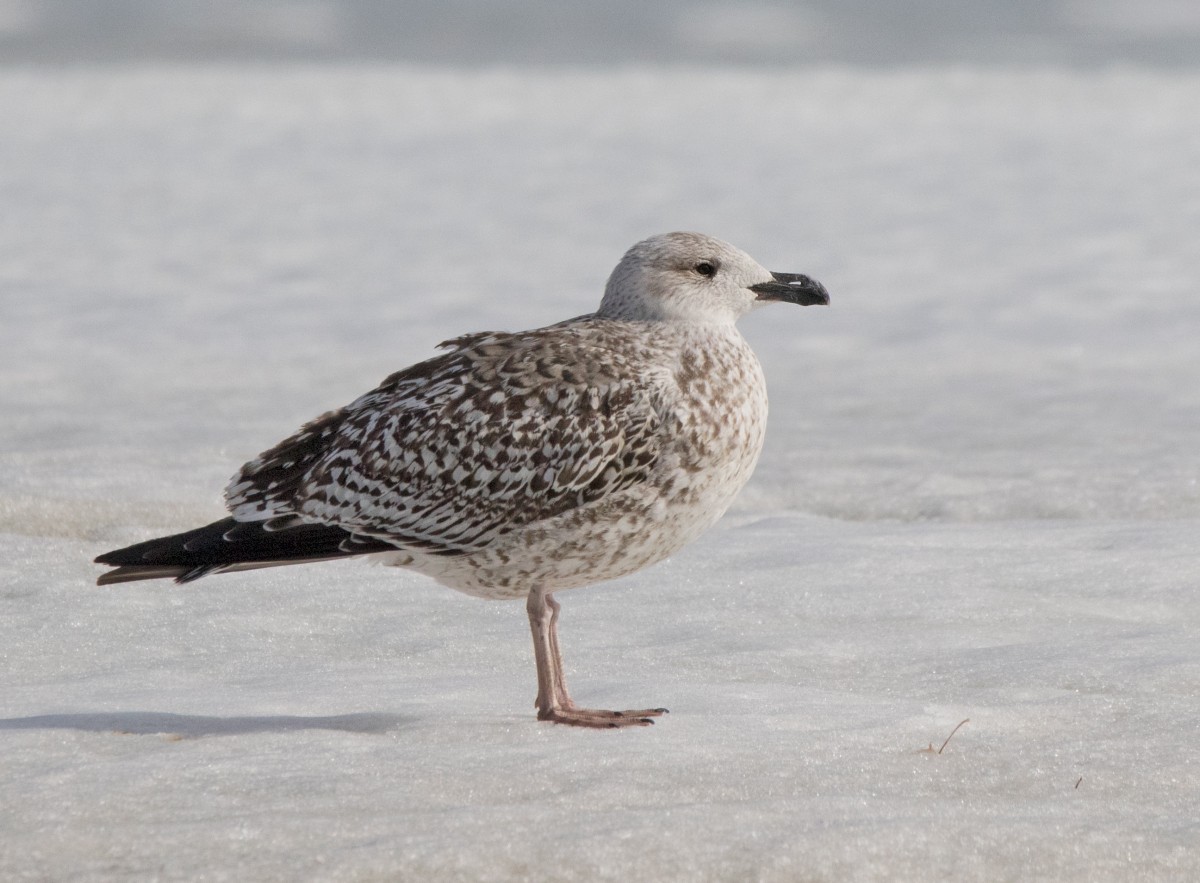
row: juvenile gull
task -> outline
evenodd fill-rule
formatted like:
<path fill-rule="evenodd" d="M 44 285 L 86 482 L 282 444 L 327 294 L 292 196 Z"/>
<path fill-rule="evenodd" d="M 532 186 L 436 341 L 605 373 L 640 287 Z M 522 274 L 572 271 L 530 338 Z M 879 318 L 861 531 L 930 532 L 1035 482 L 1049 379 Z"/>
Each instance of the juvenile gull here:
<path fill-rule="evenodd" d="M 610 711 L 577 707 L 566 689 L 556 631 L 559 605 L 551 593 L 621 576 L 664 559 L 700 535 L 722 515 L 753 471 L 765 434 L 767 395 L 760 364 L 734 324 L 739 317 L 765 303 L 828 304 L 825 287 L 804 275 L 769 272 L 742 251 L 715 238 L 677 231 L 634 244 L 614 269 L 597 312 L 526 333 L 472 333 L 441 344 L 448 352 L 397 373 L 346 407 L 323 415 L 241 468 L 225 491 L 230 517 L 201 528 L 106 553 L 95 561 L 118 568 L 99 577 L 99 584 L 169 577 L 182 584 L 209 574 L 370 554 L 390 565 L 413 568 L 454 589 L 489 599 L 526 599 L 538 674 L 538 719 L 589 727 L 645 725 L 666 709 Z"/>

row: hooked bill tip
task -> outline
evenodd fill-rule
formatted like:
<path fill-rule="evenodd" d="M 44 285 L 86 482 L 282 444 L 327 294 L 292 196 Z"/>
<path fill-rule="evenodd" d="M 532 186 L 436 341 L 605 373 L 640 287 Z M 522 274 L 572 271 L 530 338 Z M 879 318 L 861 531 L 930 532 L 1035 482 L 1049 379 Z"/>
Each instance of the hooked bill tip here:
<path fill-rule="evenodd" d="M 820 282 L 802 274 L 780 273 L 772 272 L 773 281 L 753 285 L 749 288 L 758 295 L 758 299 L 766 301 L 780 301 L 803 305 L 828 305 L 830 301 L 828 292 Z"/>

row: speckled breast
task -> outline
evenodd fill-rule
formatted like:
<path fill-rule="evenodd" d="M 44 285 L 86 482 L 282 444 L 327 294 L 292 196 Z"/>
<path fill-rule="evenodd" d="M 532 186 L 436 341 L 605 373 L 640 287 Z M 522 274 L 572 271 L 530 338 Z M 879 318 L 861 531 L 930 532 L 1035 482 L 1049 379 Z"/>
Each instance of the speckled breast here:
<path fill-rule="evenodd" d="M 459 558 L 431 558 L 392 561 L 413 566 L 453 588 L 486 598 L 520 598 L 536 585 L 554 591 L 619 577 L 666 558 L 699 536 L 720 518 L 752 473 L 764 440 L 767 412 L 766 386 L 758 360 L 735 329 L 690 329 L 659 341 L 658 367 L 669 366 L 654 387 L 655 407 L 662 419 L 658 460 L 648 480 L 598 501 L 516 529 L 481 551 Z"/>

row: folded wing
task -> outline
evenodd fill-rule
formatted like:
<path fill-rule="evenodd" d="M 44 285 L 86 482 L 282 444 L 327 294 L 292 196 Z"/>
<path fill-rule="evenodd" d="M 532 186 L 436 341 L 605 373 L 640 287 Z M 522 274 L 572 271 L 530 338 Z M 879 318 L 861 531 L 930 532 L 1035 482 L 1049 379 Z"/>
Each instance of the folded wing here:
<path fill-rule="evenodd" d="M 637 368 L 588 338 L 586 322 L 575 337 L 540 333 L 476 335 L 450 342 L 454 350 L 389 377 L 381 386 L 341 410 L 325 415 L 244 466 L 227 489 L 227 504 L 237 521 L 265 521 L 277 532 L 312 524 L 334 526 L 356 537 L 379 540 L 396 547 L 442 554 L 461 554 L 484 547 L 499 534 L 598 500 L 646 479 L 657 460 L 659 418 L 643 384 L 631 383 Z M 581 369 L 577 347 L 592 347 L 594 356 Z"/>

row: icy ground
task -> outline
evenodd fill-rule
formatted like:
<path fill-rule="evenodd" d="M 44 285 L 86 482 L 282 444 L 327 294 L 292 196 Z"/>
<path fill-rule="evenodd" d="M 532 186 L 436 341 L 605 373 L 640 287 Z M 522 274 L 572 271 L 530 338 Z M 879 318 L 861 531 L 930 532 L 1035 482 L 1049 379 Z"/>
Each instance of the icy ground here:
<path fill-rule="evenodd" d="M 1115 72 L 453 72 L 410 68 L 4 70 L 0 79 L 0 878 L 6 880 L 591 880 L 1190 880 L 1200 878 L 1200 133 L 1200 74 Z M 599 705 L 666 704 L 673 712 L 652 729 L 608 733 L 555 728 L 533 722 L 534 672 L 523 609 L 459 596 L 419 576 L 350 562 L 212 578 L 183 589 L 155 582 L 96 589 L 93 555 L 115 546 L 220 517 L 219 491 L 236 466 L 321 411 L 344 403 L 460 331 L 535 326 L 593 309 L 608 269 L 636 238 L 683 227 L 733 240 L 773 269 L 812 273 L 832 291 L 830 309 L 765 309 L 743 323 L 771 383 L 772 425 L 759 471 L 732 513 L 703 543 L 631 579 L 562 595 L 564 647 L 576 697 Z"/>

